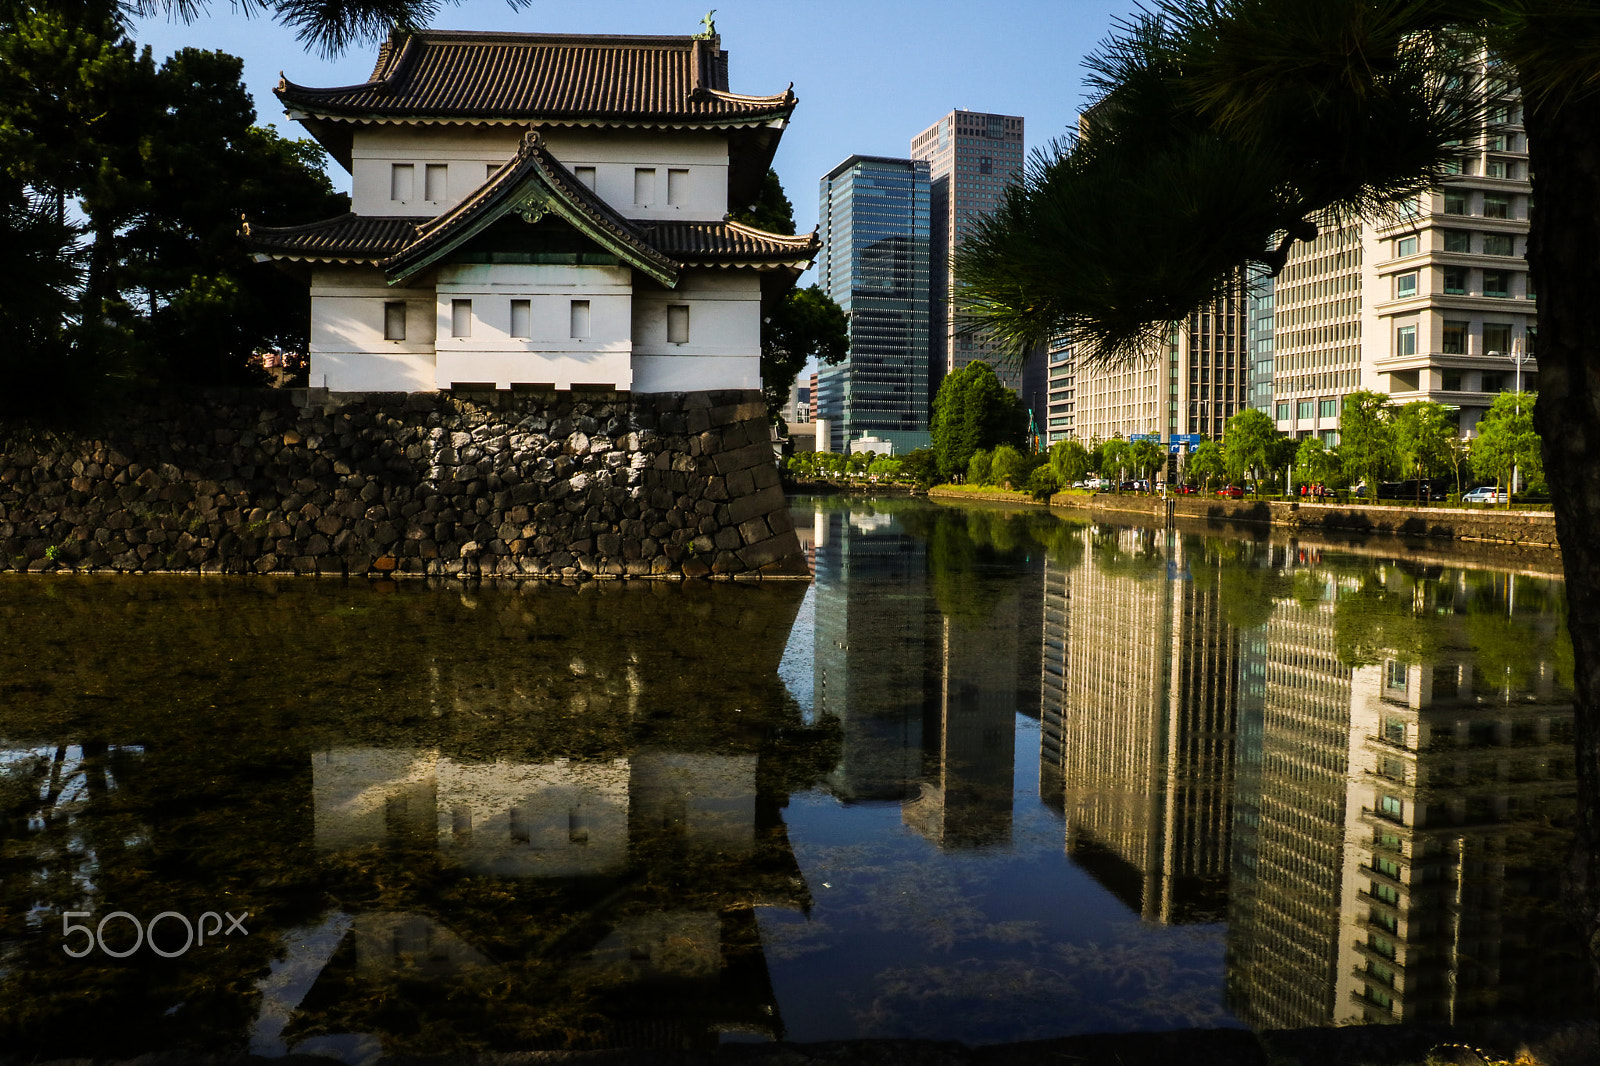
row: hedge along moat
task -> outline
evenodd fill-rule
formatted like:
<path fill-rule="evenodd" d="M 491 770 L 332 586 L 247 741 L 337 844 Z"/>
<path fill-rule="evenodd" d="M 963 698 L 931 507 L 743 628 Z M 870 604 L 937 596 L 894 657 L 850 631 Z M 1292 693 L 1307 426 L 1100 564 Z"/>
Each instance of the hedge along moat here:
<path fill-rule="evenodd" d="M 759 391 L 640 394 L 605 392 L 515 392 L 330 395 L 302 390 L 239 390 L 140 402 L 74 431 L 45 433 L 0 424 L 0 570 L 532 577 L 805 577 L 807 572 L 775 466 L 764 402 Z"/>

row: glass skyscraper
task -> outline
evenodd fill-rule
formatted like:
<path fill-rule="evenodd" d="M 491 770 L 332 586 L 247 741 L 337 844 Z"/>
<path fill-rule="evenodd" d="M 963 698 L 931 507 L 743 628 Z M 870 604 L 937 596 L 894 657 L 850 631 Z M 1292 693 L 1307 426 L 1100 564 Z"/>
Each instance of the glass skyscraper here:
<path fill-rule="evenodd" d="M 851 353 L 840 365 L 820 368 L 817 417 L 829 421 L 829 440 L 816 447 L 843 453 L 850 441 L 869 434 L 892 442 L 897 455 L 929 444 L 930 373 L 929 338 L 930 280 L 930 191 L 927 161 L 852 155 L 821 179 L 819 284 L 849 315 Z"/>

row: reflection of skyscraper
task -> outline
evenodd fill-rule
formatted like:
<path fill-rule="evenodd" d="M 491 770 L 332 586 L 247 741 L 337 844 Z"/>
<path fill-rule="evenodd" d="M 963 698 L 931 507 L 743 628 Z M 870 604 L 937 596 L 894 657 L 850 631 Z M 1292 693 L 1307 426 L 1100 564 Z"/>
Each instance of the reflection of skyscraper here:
<path fill-rule="evenodd" d="M 1168 540 L 1164 553 L 1155 542 L 1166 535 L 1149 530 L 1121 530 L 1101 539 L 1089 562 L 1074 575 L 1067 628 L 1071 649 L 1060 696 L 1046 696 L 1047 704 L 1059 703 L 1060 796 L 1070 855 L 1146 919 L 1165 923 L 1216 919 L 1225 901 L 1238 681 L 1238 639 L 1221 617 L 1217 571 L 1187 564 L 1188 541 Z"/>
<path fill-rule="evenodd" d="M 920 797 L 904 806 L 904 821 L 944 849 L 1003 843 L 1010 841 L 1012 816 L 1015 722 L 1018 708 L 1015 691 L 1021 645 L 1018 623 L 1024 599 L 1020 587 L 1004 599 L 987 621 L 972 628 L 946 617 L 937 638 L 940 672 L 935 734 L 929 736 L 928 766 Z"/>
<path fill-rule="evenodd" d="M 818 511 L 816 546 L 814 696 L 816 713 L 837 718 L 842 728 L 840 764 L 829 778 L 830 789 L 843 800 L 902 800 L 918 795 L 924 740 L 924 712 L 930 701 L 929 666 L 924 657 L 932 642 L 925 542 L 899 530 L 887 515 Z"/>
<path fill-rule="evenodd" d="M 1453 1021 L 1498 1015 L 1579 1014 L 1586 1008 L 1587 970 L 1557 901 L 1565 822 L 1572 800 L 1571 705 L 1554 689 L 1548 657 L 1539 658 L 1537 624 L 1486 613 L 1472 599 L 1464 571 L 1416 582 L 1394 567 L 1357 586 L 1315 569 L 1299 572 L 1294 597 L 1278 600 L 1266 629 L 1268 653 L 1259 775 L 1241 776 L 1228 951 L 1229 1004 L 1242 1019 L 1260 1028 L 1286 1028 L 1356 1021 Z M 1496 626 L 1521 663 L 1535 658 L 1527 679 L 1484 676 L 1485 634 Z M 1340 651 L 1379 660 L 1356 668 L 1340 662 Z M 1381 650 L 1384 641 L 1407 644 L 1409 651 Z"/>
<path fill-rule="evenodd" d="M 832 441 L 817 441 L 818 450 L 844 451 L 849 441 L 870 434 L 892 442 L 899 454 L 929 444 L 930 377 L 929 356 L 929 171 L 926 162 L 854 155 L 837 166 L 821 179 L 819 285 L 849 315 L 850 353 L 842 363 L 819 370 L 817 417 L 829 421 Z"/>
<path fill-rule="evenodd" d="M 1343 923 L 1340 951 L 1338 1017 L 1369 1021 L 1454 1021 L 1485 1016 L 1577 1016 L 1587 1009 L 1588 966 L 1561 908 L 1561 863 L 1575 799 L 1571 698 L 1553 691 L 1551 666 L 1541 661 L 1524 683 L 1482 670 L 1470 653 L 1412 665 L 1393 659 L 1356 671 L 1350 754 L 1352 781 L 1345 824 Z"/>
<path fill-rule="evenodd" d="M 1228 962 L 1230 1007 L 1244 1020 L 1261 1028 L 1289 1028 L 1330 1024 L 1332 1019 L 1339 921 L 1339 877 L 1349 729 L 1350 672 L 1335 655 L 1333 604 L 1320 595 L 1276 601 L 1264 633 L 1266 657 L 1258 733 L 1247 728 L 1238 811 L 1229 913 Z"/>

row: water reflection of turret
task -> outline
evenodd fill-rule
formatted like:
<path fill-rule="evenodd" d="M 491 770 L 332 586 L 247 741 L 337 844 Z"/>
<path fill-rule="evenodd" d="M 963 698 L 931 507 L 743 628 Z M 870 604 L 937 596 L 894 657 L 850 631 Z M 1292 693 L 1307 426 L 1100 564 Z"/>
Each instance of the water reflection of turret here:
<path fill-rule="evenodd" d="M 1067 852 L 1146 920 L 1165 922 L 1218 920 L 1225 902 L 1240 661 L 1237 633 L 1223 618 L 1218 571 L 1189 558 L 1199 545 L 1155 530 L 1104 528 L 1093 533 L 1091 561 L 1073 573 L 1064 647 L 1071 647 L 1063 674 L 1044 673 L 1045 684 L 1061 686 L 1042 697 L 1049 717 L 1060 719 L 1044 730 L 1046 752 L 1059 743 L 1059 791 L 1052 771 L 1041 771 L 1047 802 L 1058 803 L 1066 820 Z M 1064 580 L 1051 594 L 1065 595 Z"/>
<path fill-rule="evenodd" d="M 763 595 L 708 598 L 691 616 L 692 636 L 645 631 L 655 623 L 608 612 L 610 640 L 575 644 L 558 632 L 511 655 L 441 663 L 431 674 L 431 712 L 413 725 L 432 745 L 405 749 L 365 743 L 331 747 L 312 756 L 316 844 L 335 861 L 400 865 L 422 881 L 474 886 L 462 893 L 501 917 L 490 925 L 429 901 L 431 893 L 385 893 L 383 909 L 357 910 L 339 931 L 303 939 L 322 946 L 309 992 L 274 1011 L 278 1024 L 258 1023 L 261 1050 L 314 1049 L 344 1033 L 392 1033 L 369 1005 L 374 983 L 403 989 L 420 977 L 447 982 L 455 1016 L 492 1008 L 508 986 L 516 989 L 520 1046 L 712 1048 L 731 1030 L 775 1039 L 783 1033 L 754 914 L 755 906 L 807 907 L 809 899 L 778 811 L 792 783 L 805 788 L 836 757 L 825 730 L 805 730 L 775 673 L 803 588 L 794 588 L 778 604 Z M 517 606 L 480 596 L 470 610 L 500 612 Z M 505 1028 L 507 1020 L 484 1017 L 470 1024 Z"/>
<path fill-rule="evenodd" d="M 901 529 L 890 514 L 865 510 L 816 512 L 816 543 L 814 699 L 817 713 L 837 720 L 841 728 L 841 761 L 829 778 L 830 791 L 846 802 L 882 800 L 900 801 L 917 796 L 923 768 L 924 716 L 936 698 L 932 689 L 930 655 L 937 620 L 929 594 L 925 541 Z"/>
<path fill-rule="evenodd" d="M 1513 575 L 1470 575 L 1456 570 L 1417 590 L 1425 604 L 1447 620 L 1428 657 L 1412 663 L 1393 653 L 1354 671 L 1350 755 L 1351 783 L 1345 826 L 1343 926 L 1339 966 L 1339 1016 L 1366 1021 L 1454 1021 L 1495 1016 L 1576 1016 L 1588 1009 L 1588 970 L 1573 928 L 1561 907 L 1561 876 L 1575 800 L 1572 705 L 1569 684 L 1557 678 L 1562 640 L 1550 613 L 1516 615 Z M 1548 594 L 1551 582 L 1523 580 L 1525 594 Z"/>

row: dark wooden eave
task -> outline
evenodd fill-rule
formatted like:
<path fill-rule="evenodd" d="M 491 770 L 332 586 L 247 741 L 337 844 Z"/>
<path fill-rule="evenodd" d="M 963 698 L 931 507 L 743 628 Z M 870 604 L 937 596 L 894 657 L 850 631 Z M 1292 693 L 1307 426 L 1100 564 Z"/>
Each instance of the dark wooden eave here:
<path fill-rule="evenodd" d="M 815 233 L 798 236 L 774 234 L 731 220 L 716 222 L 636 222 L 646 238 L 652 245 L 685 266 L 752 267 L 759 269 L 790 269 L 798 273 L 808 266 L 820 249 L 820 242 Z"/>
<path fill-rule="evenodd" d="M 349 213 L 310 224 L 288 227 L 257 226 L 245 220 L 240 233 L 251 250 L 274 259 L 337 263 L 375 264 L 397 253 L 416 239 L 418 227 L 430 220 L 425 217 L 365 217 Z"/>

